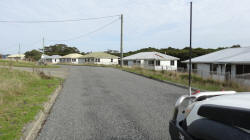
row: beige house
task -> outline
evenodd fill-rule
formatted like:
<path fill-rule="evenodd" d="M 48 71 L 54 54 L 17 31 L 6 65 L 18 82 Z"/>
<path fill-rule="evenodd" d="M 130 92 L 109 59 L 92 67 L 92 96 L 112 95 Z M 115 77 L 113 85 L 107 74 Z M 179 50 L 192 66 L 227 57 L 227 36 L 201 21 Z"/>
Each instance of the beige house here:
<path fill-rule="evenodd" d="M 24 60 L 25 59 L 25 55 L 23 54 L 15 54 L 7 56 L 7 59 L 12 60 Z"/>
<path fill-rule="evenodd" d="M 83 55 L 76 53 L 71 53 L 73 54 L 69 54 L 61 57 L 60 59 L 60 63 L 66 63 L 79 64 L 79 58 L 83 56 Z"/>
<path fill-rule="evenodd" d="M 114 65 L 118 64 L 118 57 L 104 52 L 94 52 L 92 53 L 91 53 L 84 55 L 83 56 L 79 58 L 79 63 L 84 64 L 97 64 L 110 65 Z"/>

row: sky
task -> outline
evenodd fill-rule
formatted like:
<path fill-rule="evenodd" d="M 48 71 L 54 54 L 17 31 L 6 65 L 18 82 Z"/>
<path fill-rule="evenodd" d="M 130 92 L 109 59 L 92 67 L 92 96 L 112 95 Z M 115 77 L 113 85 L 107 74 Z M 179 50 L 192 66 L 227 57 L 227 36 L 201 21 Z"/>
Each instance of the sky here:
<path fill-rule="evenodd" d="M 189 0 L 0 0 L 0 20 L 23 20 L 50 20 L 73 19 L 99 17 L 124 14 L 124 52 L 133 51 L 138 49 L 147 47 L 166 48 L 170 46 L 176 48 L 183 48 L 189 45 Z M 34 49 L 42 48 L 42 38 L 45 37 L 45 46 L 61 43 L 76 47 L 82 52 L 99 51 L 106 51 L 107 49 L 120 50 L 120 21 L 118 16 L 114 17 L 101 19 L 76 22 L 50 23 L 0 23 L 0 53 L 7 54 L 11 54 L 18 53 L 18 46 L 21 45 L 21 53 Z M 239 44 L 242 46 L 250 46 L 250 0 L 193 0 L 193 47 L 214 48 Z M 88 34 L 111 22 L 113 23 L 93 34 Z M 82 38 L 72 39 L 79 36 Z"/>

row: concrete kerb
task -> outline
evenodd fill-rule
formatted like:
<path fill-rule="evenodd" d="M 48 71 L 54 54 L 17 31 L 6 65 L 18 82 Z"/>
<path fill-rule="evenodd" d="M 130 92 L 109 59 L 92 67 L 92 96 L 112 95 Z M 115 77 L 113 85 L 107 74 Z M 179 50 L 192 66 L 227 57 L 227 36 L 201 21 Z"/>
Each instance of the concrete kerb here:
<path fill-rule="evenodd" d="M 23 129 L 23 136 L 19 139 L 22 140 L 35 140 L 39 133 L 42 128 L 42 127 L 48 116 L 56 100 L 56 99 L 60 92 L 62 88 L 62 85 L 59 85 L 53 94 L 49 96 L 49 101 L 44 104 L 43 106 L 43 110 L 42 110 L 38 113 L 33 121 L 26 125 Z"/>

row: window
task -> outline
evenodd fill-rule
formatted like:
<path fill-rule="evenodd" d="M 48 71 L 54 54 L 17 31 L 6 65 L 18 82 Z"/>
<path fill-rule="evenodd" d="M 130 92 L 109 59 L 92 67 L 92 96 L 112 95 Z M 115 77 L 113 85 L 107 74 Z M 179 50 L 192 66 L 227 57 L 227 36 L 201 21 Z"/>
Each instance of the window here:
<path fill-rule="evenodd" d="M 217 72 L 218 64 L 210 64 L 210 74 L 217 74 Z"/>
<path fill-rule="evenodd" d="M 175 61 L 173 60 L 171 60 L 170 63 L 171 66 L 174 66 L 175 65 Z"/>
<path fill-rule="evenodd" d="M 197 64 L 192 64 L 192 69 L 197 70 Z"/>
<path fill-rule="evenodd" d="M 124 61 L 124 65 L 128 65 L 128 61 Z"/>
<path fill-rule="evenodd" d="M 160 60 L 156 60 L 156 66 L 160 66 Z"/>
<path fill-rule="evenodd" d="M 133 63 L 136 64 L 136 60 L 133 60 Z"/>
<path fill-rule="evenodd" d="M 150 65 L 154 65 L 154 60 L 149 60 L 148 63 Z"/>
<path fill-rule="evenodd" d="M 111 62 L 113 62 L 113 59 L 111 59 Z"/>
<path fill-rule="evenodd" d="M 250 65 L 236 65 L 236 74 L 239 74 L 250 73 Z"/>
<path fill-rule="evenodd" d="M 72 59 L 72 62 L 76 62 L 76 59 Z"/>
<path fill-rule="evenodd" d="M 212 72 L 216 72 L 218 67 L 218 65 L 216 64 L 210 64 L 210 71 Z"/>
<path fill-rule="evenodd" d="M 96 62 L 100 62 L 100 58 L 96 58 L 95 61 Z"/>

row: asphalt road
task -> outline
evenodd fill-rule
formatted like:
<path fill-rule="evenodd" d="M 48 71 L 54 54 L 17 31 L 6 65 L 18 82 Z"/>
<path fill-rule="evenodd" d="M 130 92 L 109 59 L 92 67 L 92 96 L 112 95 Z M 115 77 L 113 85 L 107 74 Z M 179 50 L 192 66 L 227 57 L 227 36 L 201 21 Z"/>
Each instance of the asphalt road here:
<path fill-rule="evenodd" d="M 76 66 L 72 66 L 69 70 L 69 75 L 65 81 L 63 89 L 58 97 L 46 122 L 37 139 L 38 140 L 119 140 L 133 140 L 148 139 L 153 140 L 170 139 L 168 128 L 168 122 L 172 115 L 173 107 L 176 100 L 180 95 L 185 94 L 187 90 L 132 74 L 115 69 L 98 67 Z"/>

